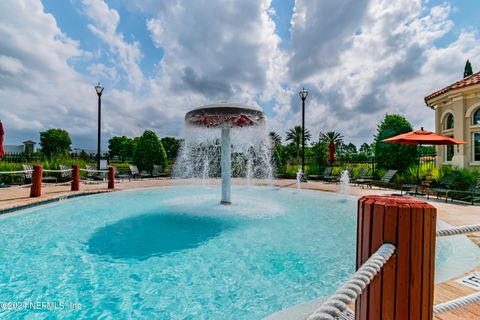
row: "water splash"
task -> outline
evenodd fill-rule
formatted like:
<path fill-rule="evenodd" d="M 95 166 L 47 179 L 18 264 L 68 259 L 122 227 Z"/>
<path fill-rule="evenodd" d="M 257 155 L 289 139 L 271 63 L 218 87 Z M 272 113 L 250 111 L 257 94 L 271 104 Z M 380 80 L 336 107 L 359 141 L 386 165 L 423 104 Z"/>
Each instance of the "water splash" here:
<path fill-rule="evenodd" d="M 349 171 L 347 170 L 343 170 L 345 171 L 342 171 L 340 179 L 340 189 L 341 195 L 342 193 L 345 199 L 346 199 L 350 192 L 350 180 Z"/>
<path fill-rule="evenodd" d="M 186 124 L 183 129 L 182 135 L 183 141 L 179 155 L 173 168 L 173 176 L 176 178 L 186 178 L 201 179 L 202 184 L 207 184 L 209 178 L 221 178 L 221 155 L 220 136 L 221 130 L 217 128 L 205 128 L 193 126 Z M 231 128 L 231 171 L 232 177 L 245 179 L 245 184 L 250 185 L 255 185 L 255 181 L 259 179 L 268 180 L 272 185 L 273 179 L 272 146 L 264 125 L 259 126 L 236 128 Z"/>
<path fill-rule="evenodd" d="M 296 177 L 297 189 L 300 190 L 301 188 L 301 184 L 303 177 L 303 172 L 301 168 L 300 167 L 297 173 L 296 172 Z"/>

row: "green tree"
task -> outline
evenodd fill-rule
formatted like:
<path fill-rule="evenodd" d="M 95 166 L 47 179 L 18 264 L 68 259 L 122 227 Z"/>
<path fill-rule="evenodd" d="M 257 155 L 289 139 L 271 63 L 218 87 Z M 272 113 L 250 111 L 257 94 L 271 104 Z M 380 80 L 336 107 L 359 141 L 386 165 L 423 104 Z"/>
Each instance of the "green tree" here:
<path fill-rule="evenodd" d="M 346 145 L 346 152 L 353 156 L 355 156 L 358 152 L 356 146 L 352 143 L 348 143 L 350 144 Z"/>
<path fill-rule="evenodd" d="M 49 129 L 40 133 L 40 143 L 41 149 L 44 155 L 49 159 L 53 157 L 62 156 L 68 156 L 72 142 L 69 135 L 67 131 L 62 129 Z"/>
<path fill-rule="evenodd" d="M 281 145 L 282 140 L 280 135 L 275 132 L 271 131 L 273 132 L 269 132 L 269 136 L 272 143 L 274 147 Z"/>
<path fill-rule="evenodd" d="M 389 115 L 387 114 L 384 120 L 378 125 L 377 132 L 374 138 L 375 154 L 378 167 L 386 169 L 396 169 L 402 171 L 408 168 L 411 164 L 415 163 L 417 156 L 416 146 L 382 142 L 382 140 L 395 136 L 399 134 L 409 132 L 413 130 L 412 126 L 405 117 L 397 114 Z"/>
<path fill-rule="evenodd" d="M 312 147 L 313 158 L 316 165 L 319 171 L 319 172 L 325 168 L 328 164 L 327 162 L 328 148 L 327 144 L 324 143 L 320 141 L 316 142 Z"/>
<path fill-rule="evenodd" d="M 302 127 L 300 126 L 295 126 L 295 127 L 286 132 L 286 141 L 290 141 L 294 145 L 296 150 L 296 154 L 298 158 L 300 157 L 300 153 L 302 142 Z M 305 144 L 306 146 L 309 140 L 310 142 L 311 136 L 311 132 L 307 129 L 305 129 Z"/>
<path fill-rule="evenodd" d="M 129 138 L 125 136 L 116 136 L 111 138 L 108 142 L 109 154 L 112 157 L 116 156 L 123 157 L 125 154 L 125 147 L 128 142 Z"/>
<path fill-rule="evenodd" d="M 359 153 L 363 153 L 367 155 L 371 155 L 372 151 L 372 149 L 370 145 L 366 143 L 363 143 L 360 147 L 359 151 L 361 152 Z"/>
<path fill-rule="evenodd" d="M 161 142 L 157 136 L 154 132 L 150 130 L 146 130 L 141 137 L 138 138 L 136 146 L 135 157 L 135 163 L 140 170 L 144 170 L 152 172 L 153 168 L 153 165 L 161 165 L 165 168 L 167 161 L 167 157 L 166 152 Z"/>
<path fill-rule="evenodd" d="M 168 163 L 171 164 L 175 161 L 176 158 L 181 145 L 181 140 L 177 139 L 173 137 L 165 137 L 160 140 L 166 152 L 167 156 Z"/>
<path fill-rule="evenodd" d="M 327 146 L 332 142 L 336 145 L 343 143 L 343 136 L 341 133 L 333 131 L 329 131 L 324 133 L 322 132 L 320 132 L 319 137 L 319 141 L 326 144 Z"/>
<path fill-rule="evenodd" d="M 473 71 L 471 63 L 467 60 L 465 65 L 464 72 L 464 78 L 465 78 L 473 74 Z"/>
<path fill-rule="evenodd" d="M 326 144 L 329 149 L 329 153 L 331 148 L 333 148 L 333 153 L 338 155 L 342 155 L 344 153 L 343 142 L 343 136 L 341 133 L 333 131 L 329 131 L 324 133 L 320 131 L 319 138 L 319 142 Z"/>
<path fill-rule="evenodd" d="M 90 156 L 89 155 L 85 150 L 81 150 L 81 151 L 78 156 L 80 160 L 87 161 L 87 163 L 90 159 Z"/>

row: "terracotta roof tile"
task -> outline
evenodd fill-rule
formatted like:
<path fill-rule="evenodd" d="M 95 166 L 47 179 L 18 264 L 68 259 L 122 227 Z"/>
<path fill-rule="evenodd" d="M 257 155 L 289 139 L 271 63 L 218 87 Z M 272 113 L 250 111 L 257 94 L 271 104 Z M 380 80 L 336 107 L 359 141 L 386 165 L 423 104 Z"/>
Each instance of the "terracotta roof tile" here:
<path fill-rule="evenodd" d="M 465 78 L 452 84 L 425 97 L 425 101 L 428 105 L 427 101 L 442 94 L 454 89 L 457 89 L 467 87 L 476 84 L 480 83 L 480 72 L 477 72 L 468 77 Z"/>

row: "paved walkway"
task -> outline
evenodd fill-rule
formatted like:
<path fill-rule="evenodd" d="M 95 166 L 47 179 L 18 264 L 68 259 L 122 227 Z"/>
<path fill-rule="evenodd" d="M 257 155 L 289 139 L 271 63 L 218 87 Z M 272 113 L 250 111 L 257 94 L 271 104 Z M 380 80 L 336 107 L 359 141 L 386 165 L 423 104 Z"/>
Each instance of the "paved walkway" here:
<path fill-rule="evenodd" d="M 68 196 L 96 192 L 108 192 L 107 183 L 91 183 L 87 184 L 81 183 L 81 191 L 72 192 L 69 185 L 44 185 L 41 198 L 29 198 L 30 187 L 22 188 L 17 187 L 0 189 L 0 211 L 16 207 Z M 452 225 L 462 225 L 480 223 L 480 206 L 473 206 L 469 204 L 455 203 L 445 203 L 443 199 L 430 198 L 428 202 L 437 208 L 438 218 Z M 120 190 L 199 183 L 198 181 L 190 180 L 155 179 L 145 179 L 119 182 L 115 183 L 115 189 Z M 435 286 L 435 304 L 439 303 L 472 293 L 474 290 L 458 284 L 453 279 Z M 454 319 L 480 319 L 480 302 L 452 312 L 444 313 L 434 318 L 439 320 Z M 398 194 L 397 190 L 370 188 L 350 187 L 350 194 L 359 197 L 366 195 L 385 195 Z M 340 186 L 336 184 L 328 184 L 320 182 L 309 182 L 302 184 L 302 188 L 330 192 L 339 192 Z M 296 183 L 292 180 L 275 180 L 274 185 L 280 187 L 296 187 Z M 480 244 L 480 233 L 468 235 L 475 243 Z M 233 183 L 243 184 L 243 180 L 233 179 Z M 219 180 L 213 179 L 208 183 L 219 184 Z M 258 184 L 267 184 L 267 181 L 257 181 Z M 474 271 L 480 271 L 479 265 Z M 426 201 L 426 197 L 421 199 Z"/>

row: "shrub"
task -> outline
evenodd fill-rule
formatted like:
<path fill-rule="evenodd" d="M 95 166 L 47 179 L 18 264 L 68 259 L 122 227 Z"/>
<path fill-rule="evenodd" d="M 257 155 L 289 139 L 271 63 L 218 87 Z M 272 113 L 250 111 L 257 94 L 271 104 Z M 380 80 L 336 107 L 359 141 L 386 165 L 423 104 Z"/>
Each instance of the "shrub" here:
<path fill-rule="evenodd" d="M 383 140 L 397 135 L 403 133 L 409 132 L 413 130 L 411 125 L 403 116 L 395 114 L 391 116 L 387 114 L 384 120 L 379 124 L 374 142 L 375 148 L 375 155 L 379 168 L 390 169 L 396 169 L 402 171 L 406 170 L 409 166 L 416 162 L 417 156 L 416 146 L 408 145 L 402 145 L 382 142 Z"/>

